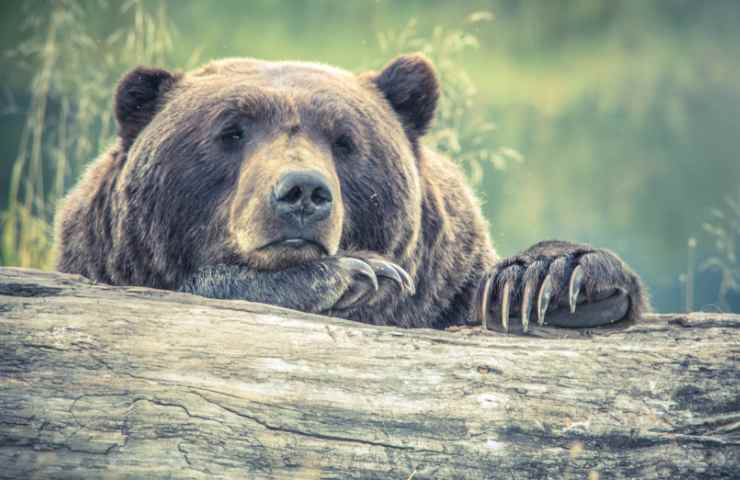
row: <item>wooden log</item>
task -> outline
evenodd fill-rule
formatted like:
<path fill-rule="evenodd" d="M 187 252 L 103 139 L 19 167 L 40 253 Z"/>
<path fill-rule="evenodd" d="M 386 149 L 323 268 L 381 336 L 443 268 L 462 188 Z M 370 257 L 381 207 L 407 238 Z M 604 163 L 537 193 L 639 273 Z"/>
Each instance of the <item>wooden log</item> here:
<path fill-rule="evenodd" d="M 335 479 L 558 478 L 738 478 L 740 471 L 740 316 L 723 314 L 653 315 L 628 328 L 551 338 L 480 333 L 476 328 L 453 331 L 411 330 L 372 326 L 240 301 L 218 301 L 172 292 L 94 284 L 78 276 L 0 267 L 0 478 L 205 478 Z"/>

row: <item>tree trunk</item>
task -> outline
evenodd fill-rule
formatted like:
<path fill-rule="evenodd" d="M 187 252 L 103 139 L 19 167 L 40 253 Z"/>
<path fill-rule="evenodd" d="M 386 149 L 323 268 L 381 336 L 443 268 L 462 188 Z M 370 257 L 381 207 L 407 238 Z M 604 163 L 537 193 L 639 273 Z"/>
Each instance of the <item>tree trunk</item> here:
<path fill-rule="evenodd" d="M 547 478 L 737 478 L 740 474 L 740 316 L 723 314 L 651 315 L 634 326 L 558 336 L 559 331 L 537 330 L 538 336 L 487 335 L 474 328 L 452 331 L 410 330 L 366 325 L 240 301 L 217 301 L 174 292 L 96 285 L 78 276 L 0 267 L 0 478 L 329 478 L 344 479 Z"/>

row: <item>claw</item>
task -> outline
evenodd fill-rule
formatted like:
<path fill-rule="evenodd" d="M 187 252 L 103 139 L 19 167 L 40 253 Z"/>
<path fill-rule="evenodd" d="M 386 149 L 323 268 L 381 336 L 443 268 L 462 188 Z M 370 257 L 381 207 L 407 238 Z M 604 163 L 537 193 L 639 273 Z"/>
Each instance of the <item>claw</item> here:
<path fill-rule="evenodd" d="M 375 291 L 377 291 L 379 287 L 377 277 L 372 267 L 364 261 L 350 257 L 346 257 L 341 260 L 346 263 L 346 267 L 361 277 L 367 278 L 372 285 Z"/>
<path fill-rule="evenodd" d="M 480 292 L 480 308 L 481 322 L 482 330 L 488 330 L 488 325 L 487 327 L 489 311 L 490 290 L 491 284 L 493 280 L 493 275 L 488 274 L 484 283 Z"/>
<path fill-rule="evenodd" d="M 390 278 L 397 282 L 402 290 L 409 295 L 414 295 L 415 291 L 415 285 L 410 275 L 403 268 L 396 264 L 388 262 L 384 262 L 375 260 L 371 260 L 369 263 L 374 266 L 377 266 L 376 271 L 376 275 L 385 276 L 386 278 Z M 391 272 L 387 270 L 393 270 Z"/>
<path fill-rule="evenodd" d="M 375 291 L 379 289 L 377 275 L 370 264 L 363 260 L 350 257 L 340 257 L 337 261 L 341 268 L 351 275 L 354 283 L 349 286 L 347 290 L 331 309 L 339 311 L 355 308 L 365 302 L 371 296 L 369 286 Z"/>
<path fill-rule="evenodd" d="M 501 321 L 504 331 L 509 332 L 509 318 L 510 304 L 511 280 L 507 280 L 504 285 L 502 293 L 501 314 Z"/>
<path fill-rule="evenodd" d="M 408 295 L 415 295 L 415 285 L 410 275 L 401 267 L 397 265 L 393 264 L 394 267 L 402 278 L 403 280 L 403 287 Z"/>
<path fill-rule="evenodd" d="M 568 293 L 570 312 L 571 314 L 575 313 L 576 307 L 576 303 L 582 287 L 583 283 L 584 276 L 582 267 L 580 265 L 576 266 L 571 275 L 569 283 L 569 295 Z"/>
<path fill-rule="evenodd" d="M 522 300 L 521 307 L 521 319 L 523 331 L 525 334 L 528 330 L 529 324 L 529 315 L 531 308 L 531 303 L 533 295 L 535 288 L 535 281 L 531 279 L 525 283 Z"/>
<path fill-rule="evenodd" d="M 391 263 L 383 261 L 370 259 L 366 262 L 373 268 L 376 277 L 383 277 L 395 281 L 399 288 L 405 289 L 405 285 L 403 280 L 397 269 Z"/>
<path fill-rule="evenodd" d="M 547 274 L 543 282 L 538 295 L 537 303 L 538 323 L 540 326 L 544 325 L 545 315 L 551 299 L 552 293 L 552 279 L 550 274 Z"/>

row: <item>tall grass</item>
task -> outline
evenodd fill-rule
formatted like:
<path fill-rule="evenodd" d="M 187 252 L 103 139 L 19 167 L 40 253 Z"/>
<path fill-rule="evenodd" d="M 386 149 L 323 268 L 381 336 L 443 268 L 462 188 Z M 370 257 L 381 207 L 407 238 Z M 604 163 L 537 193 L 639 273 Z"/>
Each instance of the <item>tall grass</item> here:
<path fill-rule="evenodd" d="M 8 54 L 18 68 L 32 68 L 33 74 L 30 89 L 31 99 L 11 176 L 8 207 L 2 216 L 2 249 L 5 263 L 27 267 L 51 268 L 53 260 L 51 252 L 52 237 L 51 226 L 55 205 L 88 162 L 111 142 L 115 134 L 115 123 L 112 115 L 111 100 L 112 88 L 124 71 L 138 64 L 165 65 L 173 44 L 173 29 L 168 20 L 164 2 L 150 12 L 140 0 L 131 0 L 123 4 L 63 0 L 55 2 L 53 9 L 38 9 L 49 12 L 45 18 L 34 14 L 34 4 L 26 5 L 28 15 L 25 27 L 31 36 Z M 120 8 L 120 15 L 126 19 L 121 28 L 101 37 L 88 30 L 89 20 L 100 8 Z"/>
<path fill-rule="evenodd" d="M 714 244 L 714 253 L 702 265 L 702 270 L 717 270 L 721 276 L 718 298 L 720 305 L 725 311 L 733 311 L 727 298 L 731 292 L 740 293 L 740 189 L 735 197 L 727 196 L 723 207 L 714 209 L 710 212 L 711 219 L 702 226 L 712 239 Z"/>

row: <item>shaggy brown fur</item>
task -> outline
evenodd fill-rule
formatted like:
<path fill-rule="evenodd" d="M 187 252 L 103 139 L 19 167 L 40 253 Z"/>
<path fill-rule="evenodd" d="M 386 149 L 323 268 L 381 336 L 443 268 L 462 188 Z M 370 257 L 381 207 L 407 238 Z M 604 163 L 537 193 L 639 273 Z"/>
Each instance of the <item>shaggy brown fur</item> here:
<path fill-rule="evenodd" d="M 612 253 L 580 245 L 549 241 L 498 263 L 477 201 L 456 163 L 420 145 L 420 140 L 432 121 L 440 89 L 431 64 L 421 55 L 400 56 L 381 71 L 358 75 L 323 65 L 243 59 L 221 59 L 185 75 L 138 67 L 119 83 L 115 104 L 120 140 L 93 163 L 57 213 L 58 268 L 108 283 L 183 290 L 218 298 L 239 298 L 341 316 L 364 322 L 414 327 L 471 323 L 502 310 L 517 318 L 523 299 L 527 311 L 533 303 L 527 281 L 554 299 L 544 310 L 557 311 L 568 305 L 566 286 L 577 264 L 586 275 L 578 302 L 601 302 L 615 292 L 625 292 L 629 318 L 636 318 L 647 303 L 637 277 Z M 317 185 L 303 183 L 283 185 L 308 172 Z M 576 316 L 563 324 L 583 327 L 594 323 Z"/>

